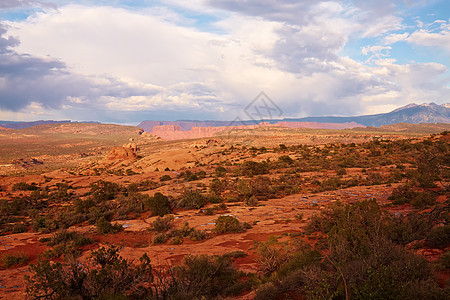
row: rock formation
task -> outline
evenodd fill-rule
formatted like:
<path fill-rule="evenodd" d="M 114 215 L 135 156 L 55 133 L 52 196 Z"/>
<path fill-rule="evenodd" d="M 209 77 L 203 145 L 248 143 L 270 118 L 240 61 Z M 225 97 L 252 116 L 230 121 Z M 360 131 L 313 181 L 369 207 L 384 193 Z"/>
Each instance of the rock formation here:
<path fill-rule="evenodd" d="M 106 158 L 108 160 L 131 160 L 136 158 L 137 157 L 136 152 L 133 148 L 127 147 L 113 147 L 109 153 Z"/>
<path fill-rule="evenodd" d="M 181 127 L 177 125 L 160 125 L 155 127 L 154 125 L 152 133 L 153 134 L 167 140 L 189 139 L 200 138 L 212 137 L 217 133 L 222 131 L 228 129 L 228 127 L 193 127 L 189 130 L 185 131 L 182 131 Z"/>
<path fill-rule="evenodd" d="M 363 125 L 359 124 L 355 122 L 337 123 L 330 123 L 308 122 L 291 122 L 281 121 L 276 124 L 283 127 L 294 128 L 301 128 L 322 129 L 348 129 L 360 127 L 366 127 Z"/>

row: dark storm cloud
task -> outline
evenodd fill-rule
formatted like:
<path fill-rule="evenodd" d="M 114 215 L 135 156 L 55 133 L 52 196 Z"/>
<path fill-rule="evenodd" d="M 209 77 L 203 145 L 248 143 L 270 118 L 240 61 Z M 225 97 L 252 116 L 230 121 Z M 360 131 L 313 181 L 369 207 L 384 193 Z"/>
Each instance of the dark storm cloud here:
<path fill-rule="evenodd" d="M 32 0 L 1 0 L 0 3 L 0 9 L 1 9 L 24 8 L 33 6 L 46 7 L 56 8 L 55 4 L 44 1 Z"/>
<path fill-rule="evenodd" d="M 286 26 L 276 32 L 279 38 L 272 49 L 266 54 L 276 61 L 279 68 L 285 71 L 307 75 L 316 72 L 325 72 L 334 68 L 329 63 L 340 59 L 335 53 L 344 45 L 346 41 L 344 36 L 337 33 L 333 35 L 319 27 L 307 30 Z"/>
<path fill-rule="evenodd" d="M 328 3 L 323 5 L 319 2 L 314 0 L 306 0 L 300 1 L 286 0 L 278 1 L 274 0 L 256 1 L 221 0 L 210 0 L 210 5 L 245 15 L 256 16 L 272 21 L 281 22 L 282 27 L 276 31 L 278 38 L 273 47 L 273 48 L 262 54 L 271 58 L 277 63 L 277 67 L 282 70 L 293 73 L 308 75 L 317 72 L 326 72 L 333 68 L 331 63 L 338 60 L 338 56 L 336 53 L 346 44 L 346 35 L 333 28 L 334 27 L 326 24 L 325 19 L 338 17 L 340 13 L 340 6 L 332 5 Z"/>
<path fill-rule="evenodd" d="M 7 28 L 0 22 L 0 53 L 3 53 L 9 50 L 7 48 L 15 46 L 19 44 L 19 41 L 16 39 L 10 36 L 6 38 L 2 36 L 7 32 Z"/>
<path fill-rule="evenodd" d="M 317 6 L 322 1 L 312 0 L 263 0 L 259 1 L 245 0 L 208 0 L 208 4 L 212 6 L 246 15 L 254 16 L 258 16 L 275 21 L 287 22 L 291 24 L 301 25 L 306 23 L 313 18 L 316 17 L 320 10 L 311 10 L 312 6 Z M 393 14 L 399 6 L 420 6 L 434 0 L 412 1 L 414 0 L 379 0 L 375 1 L 361 0 L 346 1 L 340 0 L 330 1 L 346 7 L 354 7 L 368 13 L 373 18 Z"/>
<path fill-rule="evenodd" d="M 306 24 L 314 15 L 309 11 L 311 6 L 318 2 L 315 0 L 305 0 L 301 1 L 295 0 L 266 0 L 262 1 L 240 0 L 209 0 L 208 2 L 211 6 L 251 16 L 257 16 L 274 21 L 287 22 L 293 24 Z"/>
<path fill-rule="evenodd" d="M 30 55 L 18 54 L 9 48 L 16 45 L 20 42 L 12 37 L 6 37 L 6 27 L 0 23 L 0 109 L 12 111 L 19 111 L 33 102 L 41 104 L 45 108 L 59 108 L 64 104 L 81 105 L 94 107 L 100 98 L 106 96 L 119 98 L 125 98 L 135 96 L 151 96 L 157 93 L 156 89 L 140 87 L 134 87 L 113 78 L 102 78 L 102 83 L 96 83 L 94 79 L 75 74 L 69 71 L 64 63 L 55 59 L 36 57 Z"/>

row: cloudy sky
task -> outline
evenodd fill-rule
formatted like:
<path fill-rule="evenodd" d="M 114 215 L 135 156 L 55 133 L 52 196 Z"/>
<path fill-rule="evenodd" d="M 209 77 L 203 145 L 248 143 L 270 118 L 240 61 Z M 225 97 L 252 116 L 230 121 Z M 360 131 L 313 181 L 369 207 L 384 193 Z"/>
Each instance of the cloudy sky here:
<path fill-rule="evenodd" d="M 329 1 L 307 0 L 167 0 L 163 1 L 99 0 L 0 0 L 0 120 L 72 119 L 136 124 L 145 119 L 162 120 L 197 119 L 232 120 L 237 117 L 246 118 L 242 111 L 263 90 L 283 112 L 283 117 L 295 117 L 329 115 L 343 116 L 386 112 L 410 103 L 434 102 L 440 104 L 450 102 L 450 0 L 334 0 Z"/>

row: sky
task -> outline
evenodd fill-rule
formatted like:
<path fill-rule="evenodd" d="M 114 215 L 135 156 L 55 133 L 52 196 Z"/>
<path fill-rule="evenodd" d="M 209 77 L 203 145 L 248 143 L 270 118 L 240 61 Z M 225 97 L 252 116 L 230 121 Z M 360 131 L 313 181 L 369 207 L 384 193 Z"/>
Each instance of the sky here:
<path fill-rule="evenodd" d="M 0 0 L 0 120 L 28 121 L 45 119 L 107 122 L 125 124 L 137 124 L 143 120 L 222 120 L 249 119 L 246 110 L 263 91 L 278 111 L 277 117 L 344 116 L 383 113 L 411 103 L 450 103 L 450 0 L 333 0 L 329 1 L 307 0 L 167 0 L 163 1 L 99 0 Z"/>

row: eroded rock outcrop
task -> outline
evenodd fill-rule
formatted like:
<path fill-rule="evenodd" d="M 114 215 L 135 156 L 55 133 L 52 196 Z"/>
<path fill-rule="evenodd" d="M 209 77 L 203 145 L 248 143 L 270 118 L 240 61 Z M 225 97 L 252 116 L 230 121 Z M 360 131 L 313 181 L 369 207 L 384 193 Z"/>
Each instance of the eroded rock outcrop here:
<path fill-rule="evenodd" d="M 122 146 L 125 148 L 131 149 L 134 152 L 136 152 L 140 150 L 139 146 L 135 143 L 129 143 Z"/>
<path fill-rule="evenodd" d="M 217 133 L 227 129 L 227 127 L 192 127 L 190 130 L 182 131 L 181 127 L 177 125 L 161 125 L 153 127 L 152 135 L 153 134 L 167 140 L 189 139 L 200 138 L 212 137 Z"/>
<path fill-rule="evenodd" d="M 127 147 L 113 147 L 109 153 L 106 158 L 108 160 L 129 160 L 136 159 L 137 155 L 135 150 L 133 148 Z"/>

